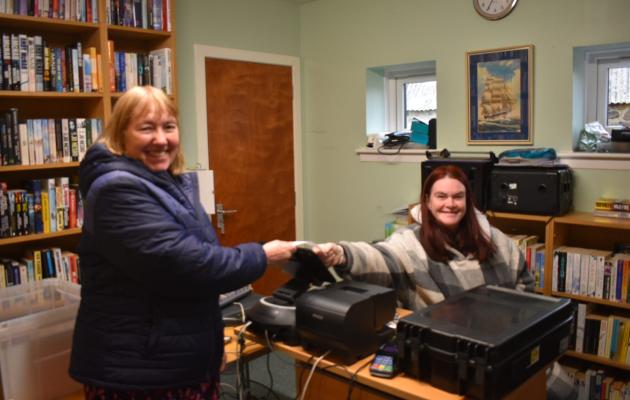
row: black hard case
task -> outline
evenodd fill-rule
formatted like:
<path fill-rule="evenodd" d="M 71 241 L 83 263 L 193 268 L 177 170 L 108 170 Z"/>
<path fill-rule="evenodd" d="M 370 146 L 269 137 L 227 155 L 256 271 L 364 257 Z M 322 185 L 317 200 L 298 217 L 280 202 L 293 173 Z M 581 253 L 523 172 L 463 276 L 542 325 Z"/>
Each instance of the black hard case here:
<path fill-rule="evenodd" d="M 495 211 L 513 212 L 527 214 L 552 215 L 562 215 L 569 211 L 572 205 L 573 182 L 571 170 L 568 166 L 560 165 L 549 167 L 516 167 L 495 165 L 491 172 L 489 209 Z"/>
<path fill-rule="evenodd" d="M 514 389 L 567 350 L 573 329 L 575 308 L 569 299 L 547 297 L 494 286 L 482 286 L 450 297 L 400 320 L 397 326 L 397 337 L 401 370 L 411 376 L 447 391 L 482 399 L 498 399 Z"/>

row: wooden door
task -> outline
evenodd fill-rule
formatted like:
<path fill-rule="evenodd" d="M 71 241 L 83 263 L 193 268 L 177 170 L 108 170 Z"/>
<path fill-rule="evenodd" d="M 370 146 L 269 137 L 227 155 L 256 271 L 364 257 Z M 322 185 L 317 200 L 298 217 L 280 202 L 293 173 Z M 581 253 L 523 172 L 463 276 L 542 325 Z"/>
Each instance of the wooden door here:
<path fill-rule="evenodd" d="M 291 67 L 242 61 L 206 58 L 205 64 L 209 165 L 214 172 L 216 204 L 222 204 L 226 210 L 237 210 L 224 216 L 224 234 L 216 227 L 216 214 L 213 220 L 222 245 L 231 246 L 244 242 L 259 241 L 263 242 L 275 239 L 295 240 L 295 200 L 293 139 L 292 76 Z M 270 294 L 290 278 L 279 267 L 270 266 L 264 276 L 254 284 L 255 291 L 264 294 Z"/>

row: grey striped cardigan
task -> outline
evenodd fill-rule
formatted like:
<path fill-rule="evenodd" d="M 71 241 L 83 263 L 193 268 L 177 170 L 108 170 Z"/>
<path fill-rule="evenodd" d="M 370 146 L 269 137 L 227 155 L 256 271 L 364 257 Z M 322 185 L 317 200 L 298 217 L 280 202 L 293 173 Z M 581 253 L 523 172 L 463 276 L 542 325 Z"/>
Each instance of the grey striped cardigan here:
<path fill-rule="evenodd" d="M 418 238 L 421 224 L 419 206 L 411 210 L 416 223 L 397 230 L 387 240 L 375 243 L 357 242 L 339 242 L 344 249 L 347 261 L 345 265 L 335 267 L 338 274 L 346 278 L 364 281 L 396 289 L 399 306 L 413 310 L 417 310 L 442 300 L 447 297 L 483 284 L 491 284 L 533 291 L 533 277 L 527 270 L 524 257 L 512 240 L 499 230 L 491 226 L 484 215 L 475 210 L 482 230 L 491 240 L 497 250 L 492 259 L 481 264 L 475 259 L 449 247 L 454 257 L 446 264 L 429 259 Z"/>

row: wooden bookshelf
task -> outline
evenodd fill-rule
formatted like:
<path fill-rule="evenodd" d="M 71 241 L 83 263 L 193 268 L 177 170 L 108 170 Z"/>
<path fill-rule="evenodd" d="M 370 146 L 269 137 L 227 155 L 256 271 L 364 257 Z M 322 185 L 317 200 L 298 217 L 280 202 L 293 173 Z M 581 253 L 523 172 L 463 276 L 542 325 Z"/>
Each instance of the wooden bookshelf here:
<path fill-rule="evenodd" d="M 573 357 L 574 358 L 584 360 L 588 362 L 602 365 L 626 371 L 630 371 L 630 365 L 617 361 L 606 358 L 584 353 L 569 350 L 565 354 L 565 356 Z"/>
<path fill-rule="evenodd" d="M 84 22 L 54 18 L 19 15 L 0 12 L 0 34 L 24 34 L 30 36 L 40 35 L 47 46 L 60 48 L 80 42 L 83 50 L 93 46 L 99 56 L 99 89 L 94 92 L 72 92 L 0 90 L 0 111 L 17 108 L 19 122 L 29 119 L 56 118 L 100 118 L 105 126 L 109 119 L 114 102 L 121 94 L 113 91 L 109 71 L 108 41 L 113 41 L 115 51 L 136 52 L 148 53 L 161 48 L 169 48 L 171 52 L 171 79 L 173 92 L 170 96 L 176 100 L 175 27 L 175 0 L 165 0 L 163 4 L 170 6 L 168 14 L 170 23 L 170 30 L 146 29 L 110 24 L 106 12 L 106 0 L 98 0 L 98 22 Z M 75 248 L 81 233 L 79 227 L 55 232 L 0 238 L 0 257 L 17 256 L 31 249 L 43 246 L 59 246 L 68 249 Z M 57 162 L 37 165 L 12 165 L 0 166 L 0 182 L 6 182 L 10 189 L 21 188 L 25 180 L 67 176 L 76 181 L 78 173 L 79 162 Z"/>
<path fill-rule="evenodd" d="M 551 222 L 551 228 L 549 236 L 549 245 L 546 250 L 550 263 L 545 277 L 549 282 L 549 290 L 551 290 L 551 281 L 553 274 L 553 258 L 554 250 L 561 246 L 568 246 L 599 250 L 612 251 L 614 243 L 630 242 L 630 221 L 623 219 L 599 217 L 587 212 L 573 212 L 562 216 L 554 217 Z M 577 302 L 596 305 L 596 314 L 607 315 L 613 314 L 625 317 L 630 316 L 630 304 L 619 301 L 612 301 L 595 297 L 579 295 L 563 292 L 549 291 L 548 294 L 555 296 L 573 299 Z M 582 360 L 596 365 L 610 367 L 620 371 L 625 375 L 630 369 L 630 365 L 606 358 L 580 352 L 570 351 L 565 354 L 566 357 Z"/>

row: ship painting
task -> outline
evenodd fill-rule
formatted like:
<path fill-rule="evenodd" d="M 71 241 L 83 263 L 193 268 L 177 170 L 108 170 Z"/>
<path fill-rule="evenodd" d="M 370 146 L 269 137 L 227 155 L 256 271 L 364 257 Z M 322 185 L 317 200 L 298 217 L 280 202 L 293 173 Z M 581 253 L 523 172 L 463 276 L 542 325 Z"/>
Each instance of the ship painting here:
<path fill-rule="evenodd" d="M 520 71 L 518 63 L 513 60 L 483 62 L 478 64 L 478 128 L 479 133 L 505 132 L 519 133 L 521 124 L 520 99 L 519 87 L 520 81 Z"/>

